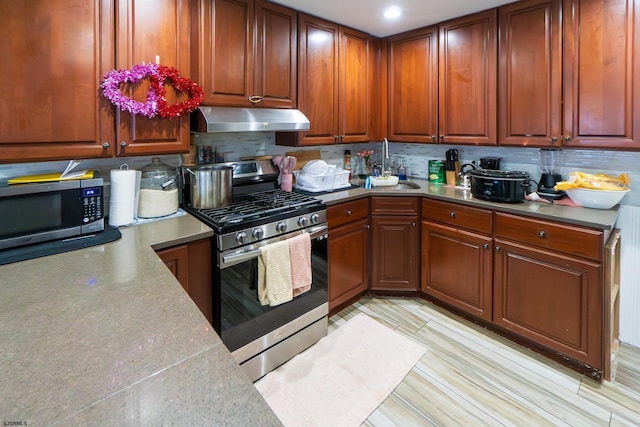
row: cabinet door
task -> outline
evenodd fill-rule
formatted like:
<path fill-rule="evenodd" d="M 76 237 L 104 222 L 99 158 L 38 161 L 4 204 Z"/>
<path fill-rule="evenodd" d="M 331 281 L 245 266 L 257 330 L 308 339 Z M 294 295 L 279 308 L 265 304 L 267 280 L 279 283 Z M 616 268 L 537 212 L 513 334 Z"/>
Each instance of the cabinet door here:
<path fill-rule="evenodd" d="M 367 218 L 338 227 L 331 228 L 329 232 L 328 245 L 328 277 L 328 285 L 329 307 L 330 311 L 366 291 L 369 285 L 369 238 L 370 232 Z"/>
<path fill-rule="evenodd" d="M 439 63 L 439 143 L 459 143 L 481 145 L 495 145 L 497 141 L 496 99 L 497 63 L 496 22 L 496 9 L 491 9 L 483 12 L 447 22 L 441 25 L 439 31 L 440 38 Z"/>
<path fill-rule="evenodd" d="M 494 322 L 515 333 L 537 342 L 547 348 L 554 350 L 597 368 L 603 369 L 602 343 L 603 295 L 602 285 L 603 273 L 600 264 L 579 259 L 553 252 L 540 250 L 496 239 L 495 243 L 494 288 Z"/>
<path fill-rule="evenodd" d="M 372 273 L 371 290 L 417 291 L 418 287 L 419 229 L 417 216 L 372 216 L 371 224 L 372 228 Z"/>
<path fill-rule="evenodd" d="M 368 142 L 372 140 L 372 121 L 374 61 L 373 40 L 368 34 L 342 27 L 339 32 L 339 52 L 340 56 L 339 79 L 339 143 Z"/>
<path fill-rule="evenodd" d="M 190 11 L 187 0 L 119 0 L 117 19 L 117 39 L 116 65 L 118 69 L 127 69 L 136 64 L 144 62 L 155 62 L 157 58 L 160 64 L 175 67 L 183 77 L 188 77 L 190 68 L 189 36 Z M 185 114 L 180 117 L 167 119 L 159 118 L 150 119 L 117 110 L 117 155 L 138 155 L 189 152 L 189 114 Z M 165 84 L 167 91 L 167 102 L 172 105 L 186 100 L 186 94 L 177 94 L 170 84 Z M 128 95 L 144 103 L 148 90 L 148 84 L 142 84 Z"/>
<path fill-rule="evenodd" d="M 188 249 L 188 245 L 181 245 L 161 250 L 156 252 L 161 259 L 174 276 L 175 276 L 183 287 L 185 291 L 189 292 L 189 272 Z"/>
<path fill-rule="evenodd" d="M 16 162 L 97 157 L 112 157 L 114 150 L 115 123 L 112 104 L 100 95 L 99 88 L 103 75 L 114 67 L 113 2 L 94 0 L 70 0 L 26 1 L 0 0 L 0 15 L 3 21 L 0 30 L 0 71 L 0 162 Z M 105 150 L 102 144 L 109 144 Z"/>
<path fill-rule="evenodd" d="M 260 107 L 293 108 L 297 107 L 297 11 L 262 0 L 256 0 L 256 28 L 257 40 L 256 44 L 255 89 L 253 94 L 262 97 L 260 102 L 256 105 Z"/>
<path fill-rule="evenodd" d="M 474 233 L 423 221 L 421 230 L 422 234 L 422 279 L 421 287 L 424 292 L 469 314 L 488 320 L 492 320 L 492 238 Z"/>
<path fill-rule="evenodd" d="M 640 66 L 640 30 L 638 26 L 640 19 L 637 2 L 630 0 L 609 1 L 601 0 L 564 0 L 564 121 L 565 145 L 579 147 L 623 148 L 639 148 L 640 135 L 640 87 L 637 83 Z"/>
<path fill-rule="evenodd" d="M 499 52 L 499 145 L 557 147 L 561 146 L 562 63 L 561 0 L 524 0 L 499 8 L 500 41 Z"/>
<path fill-rule="evenodd" d="M 438 61 L 437 26 L 424 29 L 413 31 L 389 38 L 388 45 L 388 135 L 389 139 L 395 141 L 436 143 L 438 116 Z"/>
<path fill-rule="evenodd" d="M 338 121 L 338 92 L 339 52 L 338 48 L 339 32 L 338 25 L 299 13 L 298 94 L 298 107 L 310 120 L 310 130 L 301 134 L 298 145 L 318 145 L 335 143 L 339 132 Z"/>
<path fill-rule="evenodd" d="M 253 95 L 254 85 L 254 0 L 201 0 L 192 2 L 193 21 L 191 25 L 192 37 L 192 57 L 194 74 L 203 88 L 204 92 L 203 104 L 212 105 L 242 106 L 247 107 L 252 105 L 248 98 Z"/>

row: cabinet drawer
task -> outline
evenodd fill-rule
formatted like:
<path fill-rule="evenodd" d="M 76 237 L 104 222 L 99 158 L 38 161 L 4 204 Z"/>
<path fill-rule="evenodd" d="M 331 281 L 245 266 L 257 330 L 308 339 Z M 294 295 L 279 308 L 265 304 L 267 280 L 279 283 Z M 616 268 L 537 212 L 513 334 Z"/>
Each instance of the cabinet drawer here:
<path fill-rule="evenodd" d="M 397 215 L 417 215 L 419 212 L 419 199 L 415 197 L 385 197 L 379 196 L 377 197 L 372 197 L 372 214 Z"/>
<path fill-rule="evenodd" d="M 369 217 L 368 216 L 368 200 L 367 198 L 343 203 L 337 205 L 329 206 L 327 210 L 328 223 L 330 228 L 342 225 L 346 223 Z"/>
<path fill-rule="evenodd" d="M 493 216 L 491 211 L 477 208 L 470 207 L 458 204 L 438 201 L 429 199 L 422 199 L 422 218 L 439 222 L 456 227 L 464 228 L 491 235 L 493 222 L 492 220 Z"/>
<path fill-rule="evenodd" d="M 600 260 L 603 249 L 603 235 L 602 231 L 528 218 L 501 213 L 496 213 L 495 228 L 495 236 L 504 238 L 540 247 L 559 251 L 574 255 Z"/>

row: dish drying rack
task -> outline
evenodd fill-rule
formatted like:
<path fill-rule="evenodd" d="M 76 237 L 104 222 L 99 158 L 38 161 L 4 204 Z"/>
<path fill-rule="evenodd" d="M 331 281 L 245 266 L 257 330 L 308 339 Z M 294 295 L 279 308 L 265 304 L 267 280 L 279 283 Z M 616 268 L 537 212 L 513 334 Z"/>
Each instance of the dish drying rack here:
<path fill-rule="evenodd" d="M 295 179 L 295 187 L 300 190 L 311 192 L 321 192 L 332 191 L 338 189 L 350 187 L 349 177 L 350 171 L 338 168 L 333 165 L 322 175 L 315 175 L 307 174 L 300 170 L 293 172 Z"/>

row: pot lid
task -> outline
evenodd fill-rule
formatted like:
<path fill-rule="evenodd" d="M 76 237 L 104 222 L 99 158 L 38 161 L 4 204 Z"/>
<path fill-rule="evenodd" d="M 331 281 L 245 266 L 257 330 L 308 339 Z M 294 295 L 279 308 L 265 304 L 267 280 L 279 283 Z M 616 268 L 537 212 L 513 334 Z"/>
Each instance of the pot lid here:
<path fill-rule="evenodd" d="M 527 172 L 519 171 L 492 170 L 485 169 L 475 169 L 468 172 L 471 176 L 477 177 L 497 179 L 529 179 L 529 175 Z"/>

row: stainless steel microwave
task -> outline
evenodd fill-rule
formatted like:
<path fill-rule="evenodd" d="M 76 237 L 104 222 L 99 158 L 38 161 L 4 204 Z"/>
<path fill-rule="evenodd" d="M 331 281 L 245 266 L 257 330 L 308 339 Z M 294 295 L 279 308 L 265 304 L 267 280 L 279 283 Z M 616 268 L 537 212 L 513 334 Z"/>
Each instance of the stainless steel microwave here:
<path fill-rule="evenodd" d="M 103 179 L 97 176 L 92 179 L 59 181 L 55 182 L 0 186 L 0 250 L 49 241 L 91 234 L 104 230 L 104 214 Z"/>

